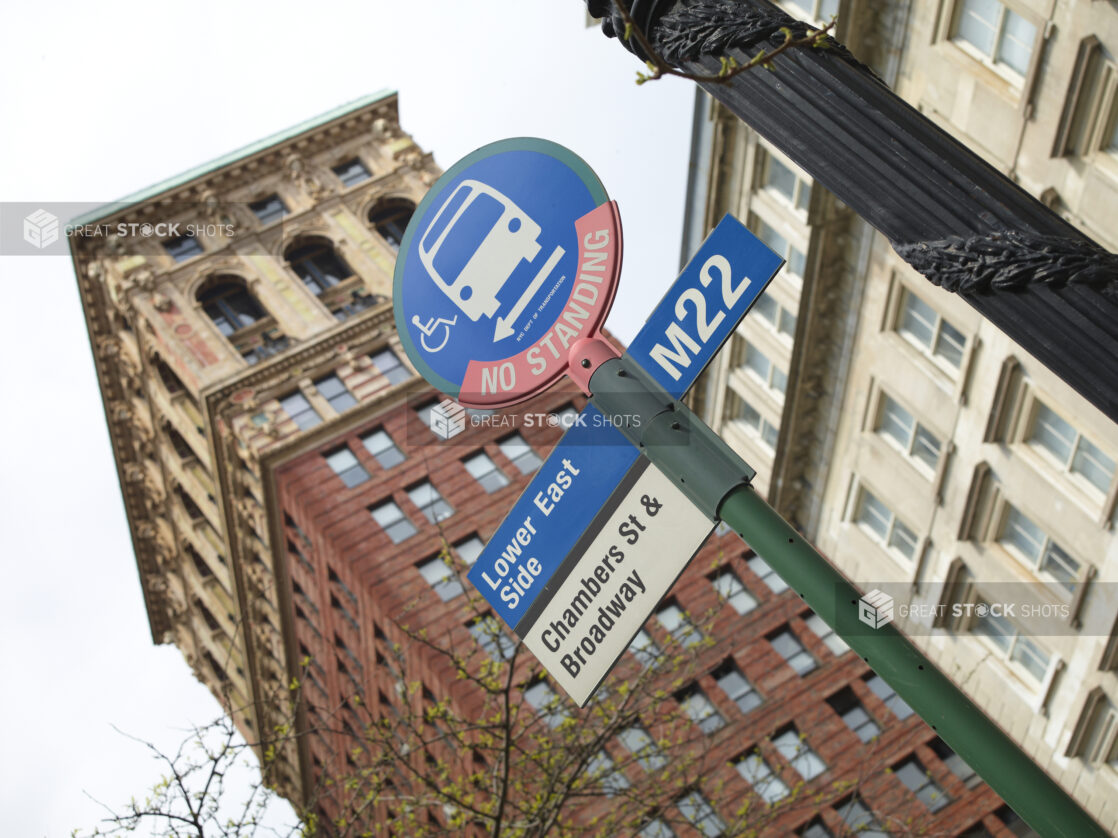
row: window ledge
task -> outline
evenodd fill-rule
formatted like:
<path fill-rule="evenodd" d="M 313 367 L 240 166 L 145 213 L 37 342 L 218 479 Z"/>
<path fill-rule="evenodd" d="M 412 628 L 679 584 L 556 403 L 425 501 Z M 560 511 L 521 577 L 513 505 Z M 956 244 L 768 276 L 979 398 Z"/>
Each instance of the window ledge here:
<path fill-rule="evenodd" d="M 957 38 L 951 38 L 945 42 L 945 50 L 959 67 L 965 71 L 977 64 L 980 70 L 974 74 L 976 80 L 990 88 L 1011 105 L 1020 105 L 1027 79 L 1006 65 L 995 63 L 992 59 L 964 40 Z"/>
<path fill-rule="evenodd" d="M 920 347 L 916 345 L 894 328 L 889 333 L 893 343 L 901 349 L 911 363 L 924 371 L 933 382 L 948 394 L 954 396 L 958 388 L 960 373 L 959 369 L 939 362 Z"/>
<path fill-rule="evenodd" d="M 980 660 L 976 662 L 976 667 L 984 661 L 991 662 L 994 670 L 1007 676 L 1000 681 L 1009 686 L 1011 690 L 1035 712 L 1045 714 L 1044 705 L 1057 668 L 1063 668 L 1063 661 L 1054 653 L 1044 678 L 1039 681 L 1022 666 L 1007 658 L 1005 652 L 990 639 L 971 633 L 966 634 L 983 654 Z"/>
<path fill-rule="evenodd" d="M 1048 486 L 1054 486 L 1088 516 L 1092 523 L 1097 523 L 1105 511 L 1107 496 L 1083 478 L 1078 477 L 1036 445 L 1028 441 L 1023 441 L 1013 445 L 1013 450 Z"/>
<path fill-rule="evenodd" d="M 897 567 L 904 569 L 910 575 L 916 564 L 916 556 L 922 551 L 919 542 L 913 559 L 907 558 L 901 553 L 888 545 L 879 538 L 875 532 L 857 521 L 848 522 L 869 541 L 878 548 L 879 552 L 889 557 Z"/>

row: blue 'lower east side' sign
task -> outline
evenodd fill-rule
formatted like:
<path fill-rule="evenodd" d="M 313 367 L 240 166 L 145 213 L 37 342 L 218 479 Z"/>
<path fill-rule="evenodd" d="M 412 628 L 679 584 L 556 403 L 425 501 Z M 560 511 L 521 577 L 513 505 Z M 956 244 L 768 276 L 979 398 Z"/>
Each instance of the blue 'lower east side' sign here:
<path fill-rule="evenodd" d="M 467 576 L 506 623 L 523 636 L 521 621 L 529 620 L 532 607 L 544 593 L 560 565 L 638 459 L 638 450 L 592 405 L 587 405 L 544 463 L 491 539 Z"/>

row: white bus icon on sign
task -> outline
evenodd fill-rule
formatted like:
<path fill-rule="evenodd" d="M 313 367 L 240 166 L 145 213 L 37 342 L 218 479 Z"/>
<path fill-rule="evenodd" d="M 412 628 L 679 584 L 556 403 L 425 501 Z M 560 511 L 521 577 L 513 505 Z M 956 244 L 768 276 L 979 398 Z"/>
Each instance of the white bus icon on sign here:
<path fill-rule="evenodd" d="M 496 296 L 522 260 L 532 261 L 540 251 L 539 236 L 542 228 L 509 198 L 486 184 L 468 178 L 462 182 L 444 202 L 425 232 L 418 248 L 419 258 L 433 280 L 471 320 L 495 316 L 500 304 Z"/>

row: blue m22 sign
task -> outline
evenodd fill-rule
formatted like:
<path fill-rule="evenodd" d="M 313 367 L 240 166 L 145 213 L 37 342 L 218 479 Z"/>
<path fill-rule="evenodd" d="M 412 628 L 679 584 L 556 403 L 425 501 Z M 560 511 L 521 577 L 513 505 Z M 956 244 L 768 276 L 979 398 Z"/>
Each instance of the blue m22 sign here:
<path fill-rule="evenodd" d="M 627 354 L 636 361 L 675 398 L 681 398 L 732 332 L 781 267 L 784 261 L 736 219 L 727 214 L 705 240 L 629 346 Z"/>

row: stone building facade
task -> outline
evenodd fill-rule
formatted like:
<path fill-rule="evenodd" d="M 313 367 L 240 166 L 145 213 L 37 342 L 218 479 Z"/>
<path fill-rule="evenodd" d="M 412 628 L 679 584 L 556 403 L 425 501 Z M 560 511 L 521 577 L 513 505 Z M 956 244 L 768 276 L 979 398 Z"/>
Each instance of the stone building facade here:
<path fill-rule="evenodd" d="M 1118 427 L 956 296 L 940 290 L 909 268 L 868 225 L 735 117 L 705 102 L 698 104 L 687 245 L 730 211 L 787 259 L 787 265 L 700 384 L 695 407 L 759 471 L 758 486 L 835 564 L 865 589 L 888 587 L 902 628 L 1107 829 L 1118 829 L 1118 539 L 1114 534 L 1118 493 Z M 793 15 L 822 22 L 837 14 L 837 36 L 909 103 L 1111 251 L 1118 247 L 1118 101 L 1115 97 L 1118 12 L 1112 3 L 1027 0 L 881 3 L 858 0 L 781 3 Z M 976 609 L 1009 599 L 1019 604 L 1012 615 L 976 616 Z"/>

